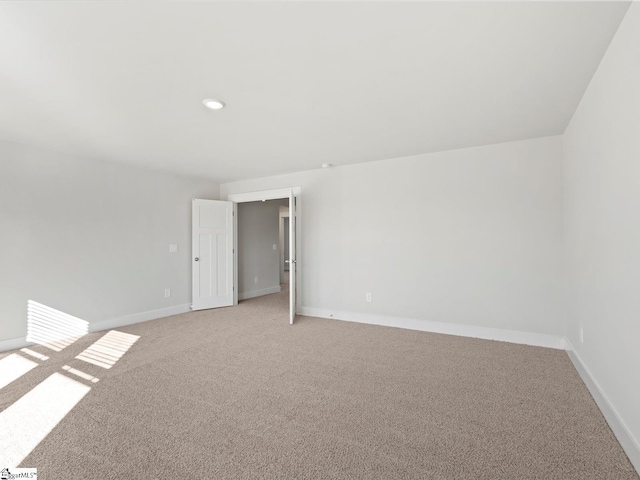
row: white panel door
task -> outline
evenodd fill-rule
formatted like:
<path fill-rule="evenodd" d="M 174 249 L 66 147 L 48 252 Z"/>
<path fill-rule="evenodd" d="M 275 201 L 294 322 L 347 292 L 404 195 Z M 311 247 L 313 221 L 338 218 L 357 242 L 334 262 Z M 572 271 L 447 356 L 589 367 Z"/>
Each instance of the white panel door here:
<path fill-rule="evenodd" d="M 297 216 L 295 198 L 293 190 L 291 190 L 289 196 L 289 265 L 289 273 L 290 277 L 289 281 L 290 295 L 290 324 L 293 324 L 296 312 L 296 269 L 297 265 L 296 256 L 296 224 Z"/>
<path fill-rule="evenodd" d="M 234 251 L 233 202 L 193 199 L 192 206 L 192 309 L 197 310 L 227 306 L 233 305 L 234 283 Z"/>

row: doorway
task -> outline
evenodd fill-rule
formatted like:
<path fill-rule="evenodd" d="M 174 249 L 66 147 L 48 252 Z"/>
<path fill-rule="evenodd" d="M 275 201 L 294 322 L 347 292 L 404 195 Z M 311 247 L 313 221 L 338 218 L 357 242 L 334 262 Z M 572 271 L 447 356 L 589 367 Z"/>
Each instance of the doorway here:
<path fill-rule="evenodd" d="M 238 225 L 238 205 L 253 202 L 266 202 L 272 200 L 280 200 L 283 207 L 284 200 L 288 200 L 288 216 L 280 216 L 280 222 L 284 225 L 284 218 L 287 218 L 288 231 L 283 231 L 282 240 L 276 246 L 276 250 L 281 249 L 279 256 L 283 262 L 278 262 L 279 268 L 283 276 L 288 277 L 289 301 L 289 314 L 290 324 L 293 324 L 297 310 L 297 293 L 300 289 L 302 265 L 298 260 L 301 256 L 300 243 L 302 207 L 300 187 L 228 195 L 227 201 L 233 202 L 234 210 L 234 232 L 235 252 L 239 252 Z M 238 282 L 238 275 L 234 275 L 234 306 L 238 303 L 240 290 Z M 234 271 L 239 272 L 239 255 L 234 255 Z M 252 282 L 260 284 L 260 277 L 256 282 L 254 274 Z M 288 255 L 284 256 L 285 246 L 288 250 Z M 283 230 L 281 225 L 278 232 Z M 285 236 L 288 240 L 285 245 Z M 277 278 L 281 278 L 277 272 Z M 287 271 L 285 267 L 288 267 L 288 276 Z M 248 277 L 250 282 L 252 277 Z"/>
<path fill-rule="evenodd" d="M 280 205 L 279 218 L 279 228 L 280 262 L 280 284 L 288 284 L 289 278 L 289 265 L 286 261 L 289 257 L 289 212 L 288 199 L 286 205 Z"/>
<path fill-rule="evenodd" d="M 283 216 L 288 217 L 288 199 L 275 199 L 262 201 L 246 202 L 237 204 L 237 249 L 238 267 L 237 271 L 238 281 L 238 302 L 266 295 L 276 294 L 288 289 L 288 280 L 282 272 L 285 258 L 283 250 L 288 246 L 287 238 L 283 238 L 282 223 Z"/>

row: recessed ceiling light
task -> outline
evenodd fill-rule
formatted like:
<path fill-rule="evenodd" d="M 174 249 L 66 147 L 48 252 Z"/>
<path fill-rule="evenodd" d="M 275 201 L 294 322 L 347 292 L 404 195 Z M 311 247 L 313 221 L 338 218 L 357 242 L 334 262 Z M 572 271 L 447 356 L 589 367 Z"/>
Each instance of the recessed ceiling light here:
<path fill-rule="evenodd" d="M 219 110 L 225 107 L 225 103 L 219 100 L 213 99 L 205 99 L 204 101 L 203 99 L 203 104 L 208 108 L 214 110 Z"/>
<path fill-rule="evenodd" d="M 328 163 L 323 163 L 322 166 L 322 168 L 328 168 L 332 167 L 332 164 Z"/>

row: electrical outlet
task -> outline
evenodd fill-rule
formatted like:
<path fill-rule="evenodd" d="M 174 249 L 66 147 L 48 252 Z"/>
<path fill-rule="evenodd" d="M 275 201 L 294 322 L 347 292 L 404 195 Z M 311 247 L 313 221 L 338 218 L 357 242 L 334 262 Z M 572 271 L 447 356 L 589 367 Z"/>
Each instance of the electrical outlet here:
<path fill-rule="evenodd" d="M 579 330 L 579 339 L 581 343 L 584 343 L 584 333 L 582 325 Z"/>
<path fill-rule="evenodd" d="M 273 244 L 273 250 L 277 250 L 277 244 Z"/>
<path fill-rule="evenodd" d="M 257 284 L 258 282 L 258 276 L 256 276 L 254 280 L 254 283 Z"/>
<path fill-rule="evenodd" d="M 171 290 L 168 288 L 166 288 L 164 294 L 165 298 L 169 298 L 171 295 Z"/>
<path fill-rule="evenodd" d="M 366 302 L 372 302 L 372 294 L 369 292 L 367 292 L 366 295 Z"/>
<path fill-rule="evenodd" d="M 169 252 L 172 253 L 177 253 L 178 251 L 178 245 L 176 244 L 170 244 Z"/>

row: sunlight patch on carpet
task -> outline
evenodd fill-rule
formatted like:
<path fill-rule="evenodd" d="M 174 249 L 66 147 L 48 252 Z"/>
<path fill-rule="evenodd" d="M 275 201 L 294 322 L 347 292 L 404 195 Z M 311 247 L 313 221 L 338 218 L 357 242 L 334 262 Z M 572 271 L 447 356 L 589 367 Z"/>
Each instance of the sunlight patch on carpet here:
<path fill-rule="evenodd" d="M 36 367 L 38 364 L 20 355 L 14 353 L 0 360 L 0 389 L 4 387 Z"/>
<path fill-rule="evenodd" d="M 49 359 L 49 357 L 40 353 L 34 351 L 28 348 L 22 348 L 20 351 L 26 354 L 38 359 L 42 361 L 45 361 Z"/>
<path fill-rule="evenodd" d="M 58 373 L 54 373 L 6 409 L 0 413 L 0 423 L 3 439 L 0 451 L 0 464 L 4 467 L 17 467 L 92 388 Z"/>
<path fill-rule="evenodd" d="M 61 368 L 69 373 L 77 376 L 93 383 L 97 383 L 100 379 L 80 370 L 73 368 L 67 365 L 65 365 Z"/>
<path fill-rule="evenodd" d="M 86 362 L 109 370 L 131 347 L 131 346 L 141 337 L 113 330 L 110 331 L 76 357 L 78 359 Z"/>

